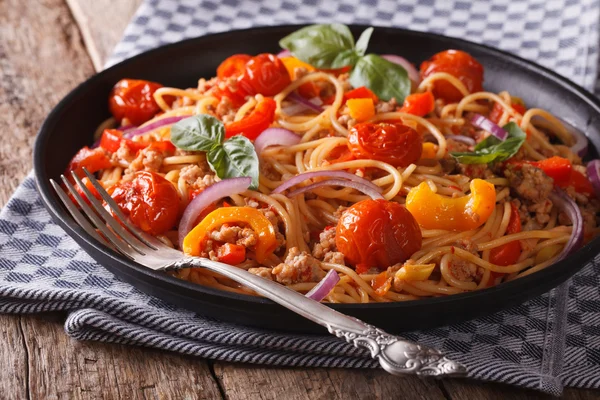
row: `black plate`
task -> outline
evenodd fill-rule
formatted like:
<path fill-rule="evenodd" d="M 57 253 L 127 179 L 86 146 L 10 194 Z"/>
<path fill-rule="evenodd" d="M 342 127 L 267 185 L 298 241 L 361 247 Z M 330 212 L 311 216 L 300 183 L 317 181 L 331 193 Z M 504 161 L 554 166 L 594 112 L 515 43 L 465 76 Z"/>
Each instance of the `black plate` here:
<path fill-rule="evenodd" d="M 185 282 L 132 263 L 101 245 L 80 229 L 61 205 L 49 184 L 49 178 L 58 178 L 78 149 L 91 143 L 93 133 L 98 124 L 108 117 L 107 97 L 112 86 L 119 80 L 126 77 L 152 80 L 173 87 L 195 87 L 200 77 L 211 78 L 222 59 L 236 53 L 279 52 L 278 40 L 300 26 L 279 26 L 244 30 L 206 36 L 177 43 L 146 52 L 114 66 L 94 76 L 78 87 L 57 105 L 41 127 L 34 149 L 34 165 L 37 184 L 44 203 L 54 220 L 96 260 L 121 278 L 147 293 L 179 306 L 219 319 L 265 328 L 309 332 L 322 332 L 321 328 L 266 299 L 229 293 Z M 454 38 L 393 28 L 376 28 L 369 48 L 369 52 L 400 54 L 417 65 L 435 53 L 450 48 L 466 50 L 485 66 L 485 89 L 495 92 L 508 89 L 511 94 L 523 98 L 527 105 L 541 107 L 562 118 L 588 135 L 594 148 L 600 148 L 600 104 L 592 95 L 573 83 L 542 67 L 502 51 Z M 452 296 L 397 303 L 331 305 L 336 309 L 391 331 L 420 329 L 458 322 L 518 304 L 547 291 L 566 280 L 600 251 L 600 238 L 594 241 L 563 261 L 532 275 L 488 289 Z M 355 38 L 367 26 L 353 26 Z"/>

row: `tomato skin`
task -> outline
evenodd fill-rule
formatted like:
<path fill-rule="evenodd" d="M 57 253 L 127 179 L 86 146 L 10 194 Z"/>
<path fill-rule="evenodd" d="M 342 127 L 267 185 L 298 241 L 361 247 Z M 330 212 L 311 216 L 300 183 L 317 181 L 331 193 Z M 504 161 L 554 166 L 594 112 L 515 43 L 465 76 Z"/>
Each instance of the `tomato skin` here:
<path fill-rule="evenodd" d="M 113 165 L 103 149 L 101 148 L 90 149 L 89 147 L 85 146 L 73 157 L 68 166 L 65 175 L 70 176 L 70 172 L 73 171 L 80 177 L 84 177 L 83 168 L 86 168 L 90 173 L 94 173 L 102 169 L 110 168 Z"/>
<path fill-rule="evenodd" d="M 276 109 L 276 102 L 270 98 L 264 98 L 255 108 L 251 113 L 240 120 L 229 123 L 225 125 L 226 132 L 225 135 L 227 139 L 235 135 L 242 134 L 249 139 L 254 140 L 273 123 Z"/>
<path fill-rule="evenodd" d="M 420 67 L 420 73 L 422 80 L 433 74 L 439 72 L 445 72 L 451 74 L 462 82 L 470 93 L 478 92 L 482 90 L 483 74 L 483 68 L 481 64 L 468 53 L 458 50 L 447 50 L 436 54 L 430 59 L 422 63 Z M 461 100 L 463 96 L 451 83 L 444 81 L 437 81 L 433 83 L 433 93 L 436 98 L 441 98 L 449 102 L 457 102 Z"/>
<path fill-rule="evenodd" d="M 236 77 L 244 73 L 246 64 L 252 57 L 246 54 L 236 54 L 229 57 L 222 62 L 217 69 L 217 77 L 221 79 L 227 78 L 232 76 Z"/>
<path fill-rule="evenodd" d="M 354 156 L 359 159 L 372 159 L 382 161 L 390 164 L 396 167 L 405 167 L 419 160 L 423 151 L 422 146 L 423 141 L 421 136 L 413 129 L 405 125 L 398 123 L 392 123 L 383 122 L 379 123 L 364 123 L 353 126 L 350 130 L 348 137 L 348 146 Z"/>
<path fill-rule="evenodd" d="M 410 256 L 421 248 L 422 242 L 422 237 L 420 229 L 415 219 L 406 208 L 397 203 L 380 199 L 378 200 L 365 200 L 357 203 L 343 212 L 336 229 L 336 243 L 338 250 L 344 254 L 345 260 L 353 266 L 368 267 L 376 267 L 380 269 L 385 269 L 395 264 L 406 261 Z"/>
<path fill-rule="evenodd" d="M 264 53 L 253 57 L 246 64 L 244 74 L 238 80 L 239 85 L 245 91 L 252 94 L 261 94 L 265 96 L 273 96 L 280 92 L 291 83 L 289 74 L 283 62 L 277 56 L 268 53 Z"/>
<path fill-rule="evenodd" d="M 349 91 L 344 94 L 343 103 L 345 103 L 348 99 L 367 98 L 371 98 L 374 102 L 378 102 L 378 97 L 371 90 L 364 86 L 357 88 Z"/>
<path fill-rule="evenodd" d="M 155 101 L 153 95 L 156 90 L 163 86 L 154 82 L 142 80 L 124 79 L 118 82 L 113 88 L 109 97 L 109 109 L 115 119 L 119 122 L 126 117 L 133 125 L 139 125 L 153 118 L 161 109 Z M 170 96 L 164 100 L 171 103 L 174 99 Z"/>
<path fill-rule="evenodd" d="M 178 193 L 172 183 L 154 172 L 140 171 L 135 174 L 133 180 L 118 184 L 112 191 L 111 195 L 125 215 L 129 217 L 131 222 L 147 233 L 154 235 L 162 234 L 173 228 L 177 222 L 180 201 Z"/>
<path fill-rule="evenodd" d="M 149 144 L 141 142 L 136 142 L 132 140 L 123 138 L 123 132 L 115 129 L 105 129 L 102 135 L 100 142 L 100 147 L 112 153 L 118 151 L 122 141 L 125 141 L 130 149 L 135 152 L 136 152 L 144 148 Z"/>

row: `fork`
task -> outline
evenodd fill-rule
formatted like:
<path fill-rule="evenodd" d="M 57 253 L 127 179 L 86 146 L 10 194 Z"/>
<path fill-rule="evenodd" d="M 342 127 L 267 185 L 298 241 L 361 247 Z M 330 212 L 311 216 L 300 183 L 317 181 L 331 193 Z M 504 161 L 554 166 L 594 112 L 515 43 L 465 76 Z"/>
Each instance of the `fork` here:
<path fill-rule="evenodd" d="M 91 173 L 84 169 L 85 174 L 104 202 L 99 201 L 76 174 L 71 172 L 75 183 L 88 199 L 89 203 L 84 200 L 75 187 L 65 176 L 61 174 L 61 179 L 67 190 L 75 200 L 76 204 L 55 180 L 50 181 L 58 196 L 77 223 L 90 235 L 124 256 L 146 267 L 156 271 L 164 271 L 195 267 L 205 268 L 229 278 L 247 287 L 292 311 L 326 328 L 332 334 L 357 347 L 366 348 L 387 372 L 396 375 L 414 374 L 422 376 L 465 376 L 467 371 L 463 365 L 444 356 L 439 350 L 402 339 L 353 317 L 348 316 L 275 282 L 265 279 L 239 268 L 205 258 L 188 256 L 179 251 L 165 245 L 161 241 L 142 231 L 128 221 L 110 195 L 106 192 Z"/>

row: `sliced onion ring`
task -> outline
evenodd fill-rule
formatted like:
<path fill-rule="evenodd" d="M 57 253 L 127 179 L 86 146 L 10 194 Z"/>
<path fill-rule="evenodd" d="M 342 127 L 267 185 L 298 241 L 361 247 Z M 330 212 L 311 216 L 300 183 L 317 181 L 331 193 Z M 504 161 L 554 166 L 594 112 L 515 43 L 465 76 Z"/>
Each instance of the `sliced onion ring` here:
<path fill-rule="evenodd" d="M 448 139 L 452 139 L 452 140 L 466 144 L 470 146 L 474 146 L 476 143 L 474 139 L 470 137 L 462 135 L 450 135 L 445 137 Z"/>
<path fill-rule="evenodd" d="M 480 114 L 473 113 L 471 119 L 471 123 L 475 126 L 479 128 L 489 132 L 497 138 L 502 141 L 506 140 L 508 136 L 508 132 L 499 126 L 489 119 Z"/>
<path fill-rule="evenodd" d="M 161 127 L 173 124 L 183 119 L 191 117 L 188 115 L 184 116 L 179 116 L 169 117 L 163 118 L 150 124 L 140 128 L 131 129 L 125 131 L 123 137 L 128 139 L 148 132 Z"/>
<path fill-rule="evenodd" d="M 574 251 L 581 247 L 584 239 L 583 220 L 581 212 L 577 204 L 561 189 L 556 186 L 552 193 L 550 193 L 549 198 L 553 203 L 556 206 L 567 214 L 572 223 L 572 230 L 571 237 L 558 257 L 557 261 L 561 260 Z"/>
<path fill-rule="evenodd" d="M 339 276 L 335 270 L 331 269 L 322 280 L 305 295 L 307 297 L 312 299 L 316 301 L 321 301 L 330 293 L 340 280 Z"/>
<path fill-rule="evenodd" d="M 407 72 L 409 77 L 413 82 L 418 83 L 420 82 L 420 77 L 419 73 L 413 64 L 409 62 L 409 61 L 402 57 L 397 55 L 385 54 L 386 55 L 381 55 L 381 57 L 391 62 L 399 65 L 403 67 Z"/>
<path fill-rule="evenodd" d="M 284 146 L 290 146 L 300 143 L 301 137 L 289 130 L 282 128 L 268 128 L 259 135 L 254 142 L 255 149 L 257 154 L 260 155 L 263 151 L 267 147 L 275 145 Z"/>
<path fill-rule="evenodd" d="M 587 153 L 588 149 L 588 144 L 589 142 L 587 138 L 583 133 L 578 130 L 573 128 L 574 129 L 569 129 L 569 133 L 571 133 L 575 139 L 575 144 L 571 147 L 571 151 L 576 154 L 580 157 L 584 157 Z"/>
<path fill-rule="evenodd" d="M 329 179 L 322 181 L 318 182 L 299 188 L 287 194 L 287 197 L 292 197 L 317 188 L 325 186 L 334 186 L 332 185 L 340 186 L 349 187 L 364 193 L 370 197 L 375 200 L 380 199 L 384 199 L 380 192 L 373 190 L 373 188 L 367 185 L 353 181 L 338 179 Z"/>
<path fill-rule="evenodd" d="M 192 229 L 198 217 L 206 207 L 222 198 L 241 193 L 245 191 L 250 185 L 252 181 L 250 177 L 240 177 L 222 180 L 208 187 L 194 198 L 185 209 L 180 221 L 178 231 L 178 237 L 180 248 L 182 248 L 184 238 Z"/>
<path fill-rule="evenodd" d="M 593 187 L 596 194 L 596 197 L 600 199 L 600 160 L 596 159 L 591 161 L 587 164 L 587 175 Z"/>
<path fill-rule="evenodd" d="M 303 97 L 295 92 L 291 92 L 286 98 L 300 104 L 304 105 L 307 108 L 315 111 L 319 113 L 323 112 L 323 108 L 319 105 L 315 104 L 313 101 L 317 102 L 314 99 L 308 100 Z"/>
<path fill-rule="evenodd" d="M 355 182 L 362 184 L 379 193 L 383 192 L 381 188 L 369 181 L 354 174 L 344 171 L 338 171 L 325 170 L 321 171 L 310 171 L 295 176 L 289 179 L 276 188 L 272 193 L 281 193 L 285 190 L 291 187 L 310 179 L 318 177 L 329 177 L 346 179 Z"/>
<path fill-rule="evenodd" d="M 283 50 L 277 54 L 277 57 L 280 58 L 292 56 L 291 52 L 289 50 L 285 49 Z"/>

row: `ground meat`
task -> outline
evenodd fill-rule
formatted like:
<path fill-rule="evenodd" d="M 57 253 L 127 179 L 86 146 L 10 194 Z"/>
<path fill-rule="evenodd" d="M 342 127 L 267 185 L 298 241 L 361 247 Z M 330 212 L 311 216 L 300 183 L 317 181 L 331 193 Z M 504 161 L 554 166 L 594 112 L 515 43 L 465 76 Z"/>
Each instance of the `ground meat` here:
<path fill-rule="evenodd" d="M 237 226 L 231 226 L 223 225 L 217 230 L 215 230 L 208 233 L 209 239 L 220 242 L 240 245 L 246 248 L 250 248 L 256 245 L 258 240 L 257 234 L 251 228 L 244 228 Z"/>
<path fill-rule="evenodd" d="M 274 227 L 277 244 L 275 251 L 276 252 L 285 246 L 286 243 L 285 236 L 281 233 L 280 224 L 283 225 L 283 222 L 278 218 L 276 213 L 266 208 L 261 208 L 263 209 L 259 209 L 265 216 Z M 258 207 L 258 202 L 257 205 Z"/>
<path fill-rule="evenodd" d="M 260 267 L 256 268 L 251 268 L 247 271 L 253 274 L 272 281 L 273 279 L 272 273 L 272 269 L 271 268 L 264 267 Z"/>
<path fill-rule="evenodd" d="M 236 114 L 235 108 L 233 104 L 227 96 L 222 97 L 217 106 L 215 112 L 217 117 L 221 119 L 225 123 L 233 122 Z"/>
<path fill-rule="evenodd" d="M 482 179 L 491 178 L 495 176 L 491 169 L 489 168 L 487 164 L 467 164 L 457 163 L 457 171 L 461 174 L 467 176 L 471 178 L 477 178 Z"/>
<path fill-rule="evenodd" d="M 376 113 L 384 113 L 391 112 L 395 111 L 398 106 L 397 102 L 395 98 L 393 98 L 386 102 L 381 101 L 377 103 L 375 107 L 376 111 Z"/>
<path fill-rule="evenodd" d="M 465 143 L 458 141 L 448 137 L 447 139 L 446 137 L 447 148 L 448 152 L 467 152 L 469 151 L 469 147 L 470 146 Z"/>
<path fill-rule="evenodd" d="M 348 129 L 352 128 L 352 127 L 358 122 L 349 115 L 345 114 L 342 114 L 338 119 L 338 121 L 340 124 Z"/>
<path fill-rule="evenodd" d="M 211 88 L 217 84 L 217 78 L 213 78 L 209 80 L 207 80 L 203 78 L 200 78 L 198 82 L 198 87 L 197 87 L 199 95 L 200 94 L 202 94 L 206 92 L 211 89 Z"/>
<path fill-rule="evenodd" d="M 440 158 L 440 163 L 444 172 L 448 174 L 457 173 L 459 170 L 459 165 L 455 158 L 449 152 L 469 152 L 469 147 L 467 144 L 454 140 L 450 138 L 446 138 L 447 148 L 447 152 L 445 156 L 441 160 Z"/>
<path fill-rule="evenodd" d="M 464 282 L 469 282 L 481 280 L 482 270 L 472 263 L 461 259 L 454 258 L 449 265 L 451 273 L 457 280 Z"/>
<path fill-rule="evenodd" d="M 461 239 L 457 241 L 452 244 L 457 247 L 465 250 L 471 253 L 476 254 L 477 254 L 477 244 L 471 240 L 469 239 Z"/>
<path fill-rule="evenodd" d="M 323 260 L 326 253 L 331 252 L 336 252 L 337 248 L 335 242 L 336 230 L 333 228 L 326 229 L 321 232 L 319 236 L 319 242 L 314 245 L 312 255 L 319 260 Z"/>
<path fill-rule="evenodd" d="M 298 67 L 294 68 L 294 75 L 296 79 L 296 80 L 301 78 L 305 76 L 309 73 L 308 69 L 304 67 Z"/>
<path fill-rule="evenodd" d="M 540 169 L 528 164 L 524 164 L 519 168 L 515 168 L 509 165 L 505 169 L 504 174 L 507 179 L 512 190 L 521 198 L 537 203 L 548 198 L 548 196 L 552 190 L 554 185 L 553 179 L 549 177 Z"/>
<path fill-rule="evenodd" d="M 333 213 L 333 216 L 337 219 L 339 219 L 344 211 L 349 207 L 341 206 L 339 206 L 337 210 Z"/>
<path fill-rule="evenodd" d="M 126 162 L 130 163 L 134 160 L 136 156 L 136 152 L 131 150 L 131 149 L 127 143 L 124 139 L 120 144 L 118 150 L 112 154 L 111 158 L 111 162 L 118 164 L 122 160 L 126 161 Z"/>
<path fill-rule="evenodd" d="M 125 173 L 135 172 L 144 170 L 145 171 L 157 172 L 160 168 L 165 157 L 165 155 L 162 151 L 148 147 L 139 151 L 137 156 L 130 164 L 128 168 Z"/>
<path fill-rule="evenodd" d="M 273 268 L 272 272 L 276 281 L 287 285 L 290 284 L 304 282 L 318 282 L 327 274 L 323 270 L 319 261 L 306 252 L 301 252 L 297 247 L 292 247 L 289 252 L 284 262 Z"/>
<path fill-rule="evenodd" d="M 324 262 L 337 264 L 344 265 L 345 265 L 345 261 L 344 254 L 340 252 L 335 251 L 331 251 L 326 253 L 325 254 L 323 260 Z"/>
<path fill-rule="evenodd" d="M 453 173 L 457 170 L 458 164 L 458 163 L 455 158 L 448 154 L 439 160 L 441 166 L 443 171 L 448 174 L 452 174 Z"/>
<path fill-rule="evenodd" d="M 260 162 L 259 169 L 260 167 L 260 173 L 269 180 L 276 181 L 280 179 L 279 176 L 278 172 L 273 168 L 271 163 L 267 162 Z"/>
<path fill-rule="evenodd" d="M 197 190 L 201 190 L 214 184 L 215 183 L 214 174 L 210 170 L 207 163 L 205 168 L 201 167 L 196 164 L 183 167 L 180 172 L 180 176 L 192 189 Z"/>

